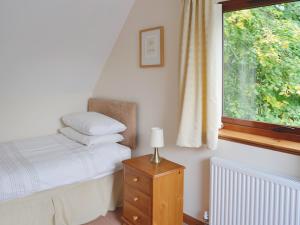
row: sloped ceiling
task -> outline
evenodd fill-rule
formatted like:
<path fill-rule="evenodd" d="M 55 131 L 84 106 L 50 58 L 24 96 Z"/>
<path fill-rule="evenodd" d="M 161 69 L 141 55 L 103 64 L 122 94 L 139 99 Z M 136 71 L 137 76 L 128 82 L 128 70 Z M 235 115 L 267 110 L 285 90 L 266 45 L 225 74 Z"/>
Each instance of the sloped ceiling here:
<path fill-rule="evenodd" d="M 94 85 L 109 54 L 135 0 L 20 0 L 0 0 L 0 94 L 14 94 L 22 92 L 24 94 L 38 94 L 46 92 L 79 92 L 92 91 Z"/>
<path fill-rule="evenodd" d="M 0 0 L 0 142 L 14 139 L 25 138 L 56 133 L 61 124 L 60 119 L 64 114 L 86 110 L 87 102 L 100 75 L 103 67 L 125 22 L 131 8 L 135 0 Z"/>

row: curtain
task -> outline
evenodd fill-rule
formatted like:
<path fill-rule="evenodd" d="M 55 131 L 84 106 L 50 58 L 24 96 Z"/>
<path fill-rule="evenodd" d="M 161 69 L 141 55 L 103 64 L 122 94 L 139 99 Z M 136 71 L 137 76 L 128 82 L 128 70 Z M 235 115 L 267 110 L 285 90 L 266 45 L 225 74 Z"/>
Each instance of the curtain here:
<path fill-rule="evenodd" d="M 180 71 L 180 106 L 181 112 L 177 144 L 182 147 L 190 147 L 197 148 L 206 145 L 211 149 L 217 149 L 218 132 L 221 122 L 221 114 L 222 102 L 221 98 L 222 88 L 222 10 L 221 5 L 217 4 L 214 0 L 183 0 L 182 8 L 183 12 L 182 17 Z"/>

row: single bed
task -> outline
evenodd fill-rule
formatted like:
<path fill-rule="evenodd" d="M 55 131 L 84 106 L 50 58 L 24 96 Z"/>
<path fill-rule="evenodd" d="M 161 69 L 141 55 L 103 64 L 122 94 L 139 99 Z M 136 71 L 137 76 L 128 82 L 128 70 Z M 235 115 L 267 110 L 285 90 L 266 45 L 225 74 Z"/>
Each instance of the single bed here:
<path fill-rule="evenodd" d="M 60 134 L 52 135 L 0 144 L 0 224 L 11 225 L 78 225 L 86 223 L 116 208 L 120 201 L 122 185 L 121 161 L 131 157 L 131 150 L 135 149 L 136 143 L 136 105 L 132 103 L 112 100 L 90 99 L 88 103 L 88 111 L 100 112 L 125 124 L 128 128 L 123 132 L 124 140 L 121 144 L 114 143 L 100 144 L 88 147 L 75 142 Z"/>

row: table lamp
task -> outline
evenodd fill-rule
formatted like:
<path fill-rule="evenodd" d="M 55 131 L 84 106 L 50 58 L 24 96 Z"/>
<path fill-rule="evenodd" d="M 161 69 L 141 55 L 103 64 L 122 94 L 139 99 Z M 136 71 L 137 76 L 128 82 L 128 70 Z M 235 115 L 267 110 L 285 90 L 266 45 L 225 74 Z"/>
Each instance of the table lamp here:
<path fill-rule="evenodd" d="M 161 157 L 160 159 L 158 148 L 164 147 L 164 140 L 163 129 L 156 127 L 155 127 L 151 129 L 151 147 L 155 148 L 154 149 L 154 153 L 151 159 L 151 162 L 155 164 L 159 164 L 161 161 Z"/>

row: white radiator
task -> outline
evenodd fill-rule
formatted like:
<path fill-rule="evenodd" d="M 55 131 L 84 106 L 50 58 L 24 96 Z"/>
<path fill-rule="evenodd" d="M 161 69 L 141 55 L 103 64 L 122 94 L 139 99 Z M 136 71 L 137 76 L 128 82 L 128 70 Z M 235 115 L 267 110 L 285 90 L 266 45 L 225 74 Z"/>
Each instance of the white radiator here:
<path fill-rule="evenodd" d="M 272 175 L 253 170 L 233 162 L 217 158 L 212 158 L 211 163 L 211 179 L 210 202 L 210 225 L 300 225 L 300 183 L 295 180 Z"/>

